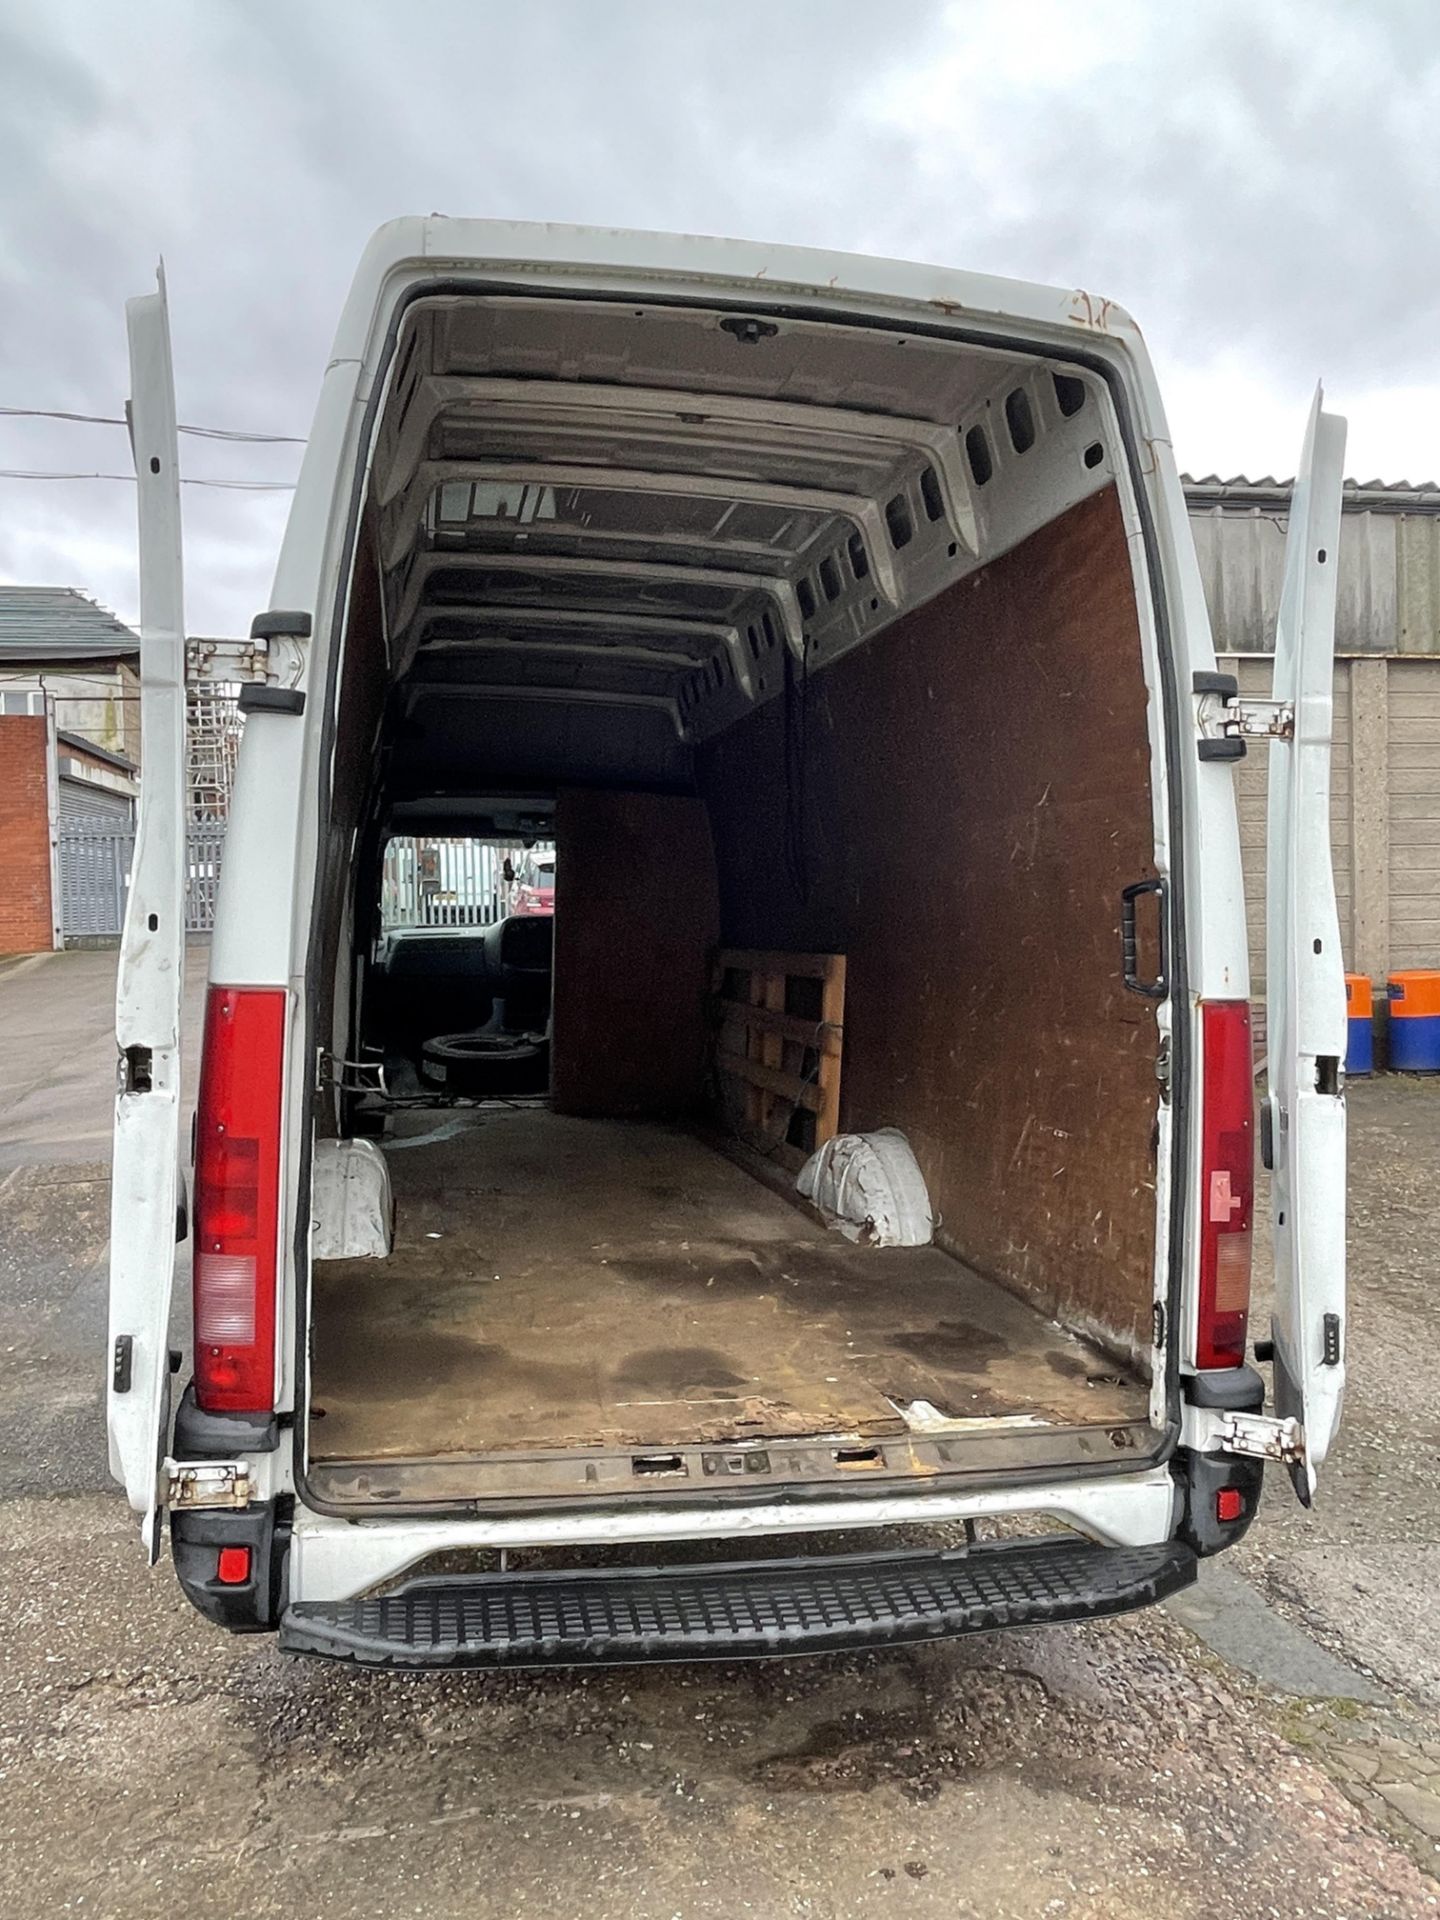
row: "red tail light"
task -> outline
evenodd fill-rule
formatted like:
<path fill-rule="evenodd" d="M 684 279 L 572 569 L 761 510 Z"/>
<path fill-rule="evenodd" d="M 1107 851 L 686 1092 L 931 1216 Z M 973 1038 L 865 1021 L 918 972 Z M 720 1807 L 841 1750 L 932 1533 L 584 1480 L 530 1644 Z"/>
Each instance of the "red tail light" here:
<path fill-rule="evenodd" d="M 1200 1249 L 1196 1367 L 1202 1370 L 1235 1367 L 1244 1364 L 1250 1299 L 1254 1180 L 1253 1063 L 1248 1002 L 1202 1002 L 1202 1054 L 1203 1060 Z"/>
<path fill-rule="evenodd" d="M 212 987 L 208 996 L 197 1120 L 194 1261 L 195 1387 L 197 1403 L 206 1411 L 265 1411 L 274 1405 L 276 1282 L 281 1101 L 285 1006 L 285 990 Z"/>
<path fill-rule="evenodd" d="M 251 1569 L 251 1548 L 247 1545 L 232 1545 L 221 1546 L 218 1553 L 216 1577 L 222 1585 L 243 1585 L 249 1580 Z"/>

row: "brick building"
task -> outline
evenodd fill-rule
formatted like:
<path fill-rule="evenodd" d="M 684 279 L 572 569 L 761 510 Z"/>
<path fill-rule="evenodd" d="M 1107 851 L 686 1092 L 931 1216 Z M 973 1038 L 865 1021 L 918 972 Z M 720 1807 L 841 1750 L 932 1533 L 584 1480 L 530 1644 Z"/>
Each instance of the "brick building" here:
<path fill-rule="evenodd" d="M 0 954 L 44 951 L 57 943 L 52 901 L 52 842 L 50 826 L 51 723 L 45 715 L 6 715 L 0 716 Z"/>
<path fill-rule="evenodd" d="M 92 600 L 75 589 L 0 585 L 0 715 L 34 715 L 53 710 L 57 727 L 138 764 L 140 758 L 138 640 L 133 631 Z"/>
<path fill-rule="evenodd" d="M 133 632 L 85 596 L 69 589 L 0 586 L 0 953 L 45 951 L 63 943 L 68 905 L 101 881 L 123 890 L 124 870 L 120 862 L 135 810 L 139 751 L 138 639 Z"/>

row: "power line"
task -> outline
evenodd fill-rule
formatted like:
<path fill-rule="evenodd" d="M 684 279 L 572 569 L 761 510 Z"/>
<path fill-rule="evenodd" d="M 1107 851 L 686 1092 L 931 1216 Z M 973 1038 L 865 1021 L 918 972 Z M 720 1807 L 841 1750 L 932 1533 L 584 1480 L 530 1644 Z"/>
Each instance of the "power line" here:
<path fill-rule="evenodd" d="M 31 481 L 104 481 L 134 484 L 134 474 L 93 472 L 9 469 L 0 469 L 0 479 Z M 181 477 L 180 485 L 231 490 L 265 492 L 294 490 L 296 483 L 267 480 L 227 480 Z"/>
<path fill-rule="evenodd" d="M 53 666 L 9 667 L 0 670 L 0 692 L 39 691 L 48 698 L 64 700 L 73 705 L 140 706 L 140 693 L 124 690 L 114 675 L 75 672 L 62 662 Z M 69 687 L 81 682 L 86 687 L 100 690 L 68 694 L 46 684 L 47 676 L 60 678 Z M 27 683 L 17 688 L 16 681 Z"/>
<path fill-rule="evenodd" d="M 179 424 L 177 431 L 183 434 L 223 441 L 264 444 L 307 444 L 304 437 Z M 100 424 L 123 427 L 128 424 L 123 417 L 101 416 L 61 410 L 0 406 L 0 416 L 38 418 L 85 424 Z"/>
<path fill-rule="evenodd" d="M 8 664 L 0 665 L 0 687 L 5 687 L 14 679 L 43 679 L 47 673 L 59 673 L 69 682 L 79 682 L 105 688 L 115 685 L 114 675 L 78 671 L 68 664 L 61 662 L 53 666 L 33 665 L 26 667 Z M 76 698 L 89 698 L 88 694 Z M 123 695 L 118 697 L 128 698 L 133 696 Z M 117 656 L 123 659 L 129 655 Z"/>

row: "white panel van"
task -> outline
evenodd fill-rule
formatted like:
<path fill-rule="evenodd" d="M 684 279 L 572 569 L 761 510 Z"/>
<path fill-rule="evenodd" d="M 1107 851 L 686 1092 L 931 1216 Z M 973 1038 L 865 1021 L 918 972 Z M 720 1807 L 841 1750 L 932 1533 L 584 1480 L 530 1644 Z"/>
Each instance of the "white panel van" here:
<path fill-rule="evenodd" d="M 275 1630 L 284 1648 L 379 1666 L 559 1664 L 789 1654 L 1108 1614 L 1164 1597 L 1249 1525 L 1269 1460 L 1308 1502 L 1338 1421 L 1344 1372 L 1344 991 L 1328 837 L 1330 674 L 1344 423 L 1314 406 L 1294 494 L 1272 700 L 1243 702 L 1216 664 L 1167 427 L 1140 331 L 1110 300 L 931 267 L 710 239 L 434 218 L 386 225 L 364 254 L 325 373 L 269 607 L 210 670 L 241 681 L 245 720 L 210 960 L 197 1116 L 181 1113 L 179 1040 L 184 936 L 184 632 L 173 397 L 164 291 L 131 303 L 132 425 L 141 503 L 144 786 L 120 984 L 108 1398 L 112 1468 L 197 1607 L 231 1631 Z M 1270 756 L 1266 1082 L 1257 1100 L 1233 762 L 1263 740 Z M 1270 1170 L 1276 1271 L 1270 1328 L 1250 1324 L 1256 1152 Z M 169 1321 L 177 1269 L 195 1296 L 189 1377 L 173 1411 Z"/>

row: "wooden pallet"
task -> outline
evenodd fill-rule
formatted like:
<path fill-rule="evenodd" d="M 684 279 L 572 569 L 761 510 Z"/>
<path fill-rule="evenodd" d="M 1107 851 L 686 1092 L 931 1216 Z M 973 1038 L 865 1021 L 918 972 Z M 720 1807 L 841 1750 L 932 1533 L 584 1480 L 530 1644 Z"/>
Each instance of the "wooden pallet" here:
<path fill-rule="evenodd" d="M 797 1170 L 817 1147 L 838 1132 L 846 963 L 843 955 L 719 949 L 713 956 L 710 1007 L 718 1117 L 725 1128 L 780 1163 Z"/>

